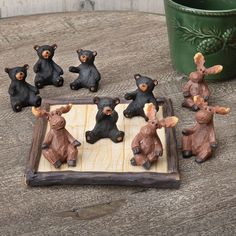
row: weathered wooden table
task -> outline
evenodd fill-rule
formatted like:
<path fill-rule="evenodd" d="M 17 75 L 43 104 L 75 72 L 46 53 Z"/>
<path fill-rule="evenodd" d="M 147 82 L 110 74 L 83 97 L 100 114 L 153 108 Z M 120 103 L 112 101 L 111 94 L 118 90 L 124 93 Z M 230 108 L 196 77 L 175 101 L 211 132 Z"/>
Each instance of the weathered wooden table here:
<path fill-rule="evenodd" d="M 182 182 L 179 190 L 165 190 L 138 188 L 93 186 L 73 186 L 34 188 L 27 188 L 24 184 L 23 174 L 25 169 L 25 163 L 29 153 L 35 119 L 28 108 L 21 112 L 16 114 L 12 112 L 7 92 L 10 81 L 2 68 L 15 66 L 29 63 L 30 67 L 28 78 L 29 83 L 33 81 L 32 67 L 37 58 L 36 54 L 33 48 L 33 44 L 57 43 L 58 47 L 54 60 L 65 69 L 65 85 L 61 88 L 47 87 L 40 91 L 43 98 L 63 98 L 85 96 L 91 95 L 87 90 L 71 91 L 68 84 L 74 79 L 74 75 L 68 72 L 67 68 L 78 63 L 77 56 L 75 50 L 79 48 L 95 49 L 99 52 L 95 62 L 102 75 L 101 88 L 97 94 L 121 96 L 126 92 L 134 89 L 133 73 L 140 73 L 159 80 L 159 84 L 155 91 L 156 95 L 168 97 L 173 100 L 175 113 L 181 121 L 177 127 L 178 147 L 182 128 L 193 124 L 194 113 L 181 108 L 182 97 L 181 87 L 185 81 L 171 69 L 165 20 L 163 16 L 139 13 L 117 13 L 99 12 L 95 13 L 74 13 L 43 15 L 24 17 L 19 17 L 0 20 L 0 75 L 1 79 L 0 98 L 0 141 L 1 147 L 0 158 L 1 162 L 0 171 L 0 235 L 184 235 L 235 235 L 236 229 L 236 144 L 236 113 L 235 109 L 236 99 L 236 80 L 214 83 L 209 83 L 212 93 L 211 104 L 227 105 L 233 110 L 228 117 L 216 116 L 215 121 L 219 146 L 212 159 L 201 165 L 195 163 L 193 158 L 186 160 L 180 158 L 180 167 Z"/>

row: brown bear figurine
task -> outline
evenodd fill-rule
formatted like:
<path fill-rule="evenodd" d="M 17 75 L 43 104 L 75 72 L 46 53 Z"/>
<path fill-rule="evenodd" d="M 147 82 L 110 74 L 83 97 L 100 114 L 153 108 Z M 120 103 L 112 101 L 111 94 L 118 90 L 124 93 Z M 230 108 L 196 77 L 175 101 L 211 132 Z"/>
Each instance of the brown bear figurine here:
<path fill-rule="evenodd" d="M 37 117 L 45 117 L 48 119 L 50 126 L 50 130 L 46 136 L 43 142 L 42 147 L 42 152 L 44 156 L 50 163 L 54 165 L 55 168 L 59 168 L 63 163 L 67 162 L 68 166 L 76 166 L 77 153 L 78 153 L 77 147 L 82 144 L 74 138 L 65 128 L 66 123 L 65 118 L 61 116 L 64 112 L 65 113 L 69 112 L 72 106 L 73 105 L 69 104 L 53 111 L 49 112 L 43 109 L 32 107 L 32 113 Z"/>
<path fill-rule="evenodd" d="M 188 158 L 192 156 L 196 156 L 195 161 L 201 163 L 207 160 L 213 154 L 213 149 L 217 147 L 213 119 L 214 114 L 219 114 L 224 115 L 230 113 L 230 108 L 216 106 L 214 107 L 208 105 L 201 96 L 194 96 L 194 103 L 201 109 L 196 113 L 195 118 L 197 122 L 192 128 L 185 129 L 182 131 L 183 135 L 182 142 L 182 153 L 184 158 Z"/>
<path fill-rule="evenodd" d="M 156 162 L 159 156 L 162 156 L 163 152 L 163 148 L 160 139 L 157 134 L 156 129 L 159 129 L 163 127 L 170 128 L 168 127 L 173 127 L 178 123 L 178 118 L 174 116 L 168 117 L 163 119 L 159 121 L 156 116 L 157 111 L 156 110 L 156 106 L 152 103 L 147 103 L 144 107 L 144 112 L 148 119 L 148 123 L 140 129 L 140 132 L 136 135 L 131 144 L 131 146 L 134 156 L 130 161 L 133 166 L 142 166 L 147 170 L 151 168 L 152 163 Z"/>
<path fill-rule="evenodd" d="M 210 91 L 207 84 L 204 79 L 207 75 L 213 74 L 217 74 L 221 72 L 223 68 L 221 65 L 216 65 L 209 68 L 204 67 L 205 61 L 204 57 L 201 53 L 197 53 L 194 57 L 194 61 L 197 67 L 197 71 L 193 72 L 189 75 L 189 80 L 185 86 L 183 87 L 183 91 L 184 101 L 182 104 L 183 107 L 189 108 L 195 111 L 199 110 L 199 107 L 194 103 L 193 98 L 193 97 L 198 95 L 202 97 L 206 101 L 208 100 L 210 95 Z"/>

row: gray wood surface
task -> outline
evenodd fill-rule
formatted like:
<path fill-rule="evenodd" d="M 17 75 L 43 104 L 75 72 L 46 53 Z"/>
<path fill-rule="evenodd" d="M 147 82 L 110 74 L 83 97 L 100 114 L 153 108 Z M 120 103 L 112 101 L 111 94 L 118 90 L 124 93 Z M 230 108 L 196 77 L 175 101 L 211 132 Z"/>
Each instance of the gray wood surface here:
<path fill-rule="evenodd" d="M 201 165 L 195 163 L 193 158 L 185 160 L 180 157 L 180 167 L 182 182 L 180 190 L 165 190 L 138 188 L 101 186 L 73 186 L 34 188 L 27 188 L 24 184 L 23 174 L 25 167 L 25 163 L 29 153 L 35 119 L 28 108 L 17 114 L 11 111 L 9 97 L 7 93 L 10 80 L 2 68 L 30 63 L 30 68 L 28 78 L 29 83 L 33 81 L 32 67 L 37 58 L 36 54 L 33 48 L 33 44 L 57 43 L 58 47 L 54 60 L 65 69 L 65 85 L 61 88 L 47 87 L 40 91 L 43 98 L 66 97 L 78 97 L 84 95 L 91 95 L 87 90 L 71 91 L 68 84 L 76 77 L 67 71 L 68 66 L 78 64 L 77 56 L 75 50 L 79 48 L 96 49 L 98 53 L 96 64 L 102 75 L 101 88 L 96 95 L 107 95 L 122 96 L 125 92 L 135 89 L 133 73 L 140 73 L 159 80 L 159 84 L 155 91 L 156 95 L 169 97 L 173 100 L 175 113 L 180 120 L 177 130 L 179 147 L 179 140 L 182 128 L 193 124 L 194 113 L 181 108 L 182 97 L 181 88 L 184 82 L 171 68 L 168 46 L 166 26 L 164 17 L 152 14 L 134 13 L 69 13 L 13 18 L 0 20 L 0 76 L 1 80 L 0 95 L 0 142 L 1 146 L 0 157 L 0 235 L 159 235 L 236 235 L 236 134 L 235 127 L 236 113 L 235 109 L 236 99 L 236 80 L 214 83 L 210 83 L 212 95 L 210 100 L 211 104 L 227 105 L 233 110 L 229 116 L 215 116 L 215 124 L 219 146 L 212 159 Z"/>

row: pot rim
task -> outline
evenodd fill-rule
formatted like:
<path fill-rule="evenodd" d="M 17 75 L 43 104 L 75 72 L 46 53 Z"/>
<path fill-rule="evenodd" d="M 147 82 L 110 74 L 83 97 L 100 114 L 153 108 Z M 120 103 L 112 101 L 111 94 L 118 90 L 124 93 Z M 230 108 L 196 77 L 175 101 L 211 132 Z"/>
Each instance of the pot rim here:
<path fill-rule="evenodd" d="M 181 11 L 190 13 L 198 15 L 213 16 L 223 16 L 232 15 L 236 15 L 236 8 L 231 9 L 227 10 L 207 10 L 203 9 L 193 8 L 177 3 L 172 0 L 164 0 L 165 4 L 167 2 L 170 6 L 175 8 L 176 9 Z"/>

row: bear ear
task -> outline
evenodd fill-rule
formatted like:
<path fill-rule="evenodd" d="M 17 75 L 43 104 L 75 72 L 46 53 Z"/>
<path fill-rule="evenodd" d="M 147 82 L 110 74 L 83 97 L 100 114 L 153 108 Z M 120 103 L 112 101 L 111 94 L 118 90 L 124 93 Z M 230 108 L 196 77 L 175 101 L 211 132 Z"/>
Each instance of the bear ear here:
<path fill-rule="evenodd" d="M 55 50 L 57 49 L 57 44 L 53 44 L 51 47 Z"/>
<path fill-rule="evenodd" d="M 5 68 L 4 71 L 7 73 L 9 73 L 10 69 L 9 68 Z"/>
<path fill-rule="evenodd" d="M 29 69 L 29 65 L 27 64 L 26 63 L 23 67 L 27 70 Z"/>
<path fill-rule="evenodd" d="M 114 102 L 117 106 L 120 102 L 120 99 L 117 97 L 113 99 Z"/>
<path fill-rule="evenodd" d="M 157 80 L 153 80 L 153 82 L 155 86 L 158 85 L 158 81 Z"/>
<path fill-rule="evenodd" d="M 83 49 L 79 49 L 76 51 L 78 54 L 83 51 Z"/>
<path fill-rule="evenodd" d="M 93 56 L 97 56 L 97 52 L 95 51 L 93 51 Z"/>
<path fill-rule="evenodd" d="M 36 45 L 33 47 L 37 52 L 40 46 L 39 45 Z"/>
<path fill-rule="evenodd" d="M 93 100 L 94 104 L 98 104 L 100 100 L 100 98 L 98 97 L 94 97 Z"/>
<path fill-rule="evenodd" d="M 139 74 L 135 74 L 134 77 L 136 80 L 140 78 L 142 76 Z"/>

